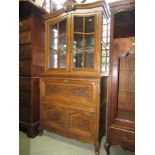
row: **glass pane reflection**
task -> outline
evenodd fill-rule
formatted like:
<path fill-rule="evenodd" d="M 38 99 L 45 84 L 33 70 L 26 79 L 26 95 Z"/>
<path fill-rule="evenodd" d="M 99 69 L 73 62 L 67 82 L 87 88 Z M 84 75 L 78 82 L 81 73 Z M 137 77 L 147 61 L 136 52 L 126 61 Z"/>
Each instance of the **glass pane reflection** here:
<path fill-rule="evenodd" d="M 94 35 L 85 35 L 85 47 L 84 45 L 85 50 L 94 50 Z"/>
<path fill-rule="evenodd" d="M 61 51 L 59 54 L 59 64 L 58 62 L 59 68 L 65 68 L 66 66 L 66 51 L 64 50 L 65 51 Z"/>
<path fill-rule="evenodd" d="M 57 53 L 51 53 L 53 54 L 49 55 L 49 60 L 50 64 L 49 62 L 49 68 L 57 68 L 58 66 L 58 62 L 57 64 L 58 60 L 58 56 Z"/>
<path fill-rule="evenodd" d="M 84 68 L 93 68 L 94 66 L 94 52 L 85 52 L 84 55 Z"/>
<path fill-rule="evenodd" d="M 66 20 L 64 20 L 60 22 L 59 25 L 59 35 L 65 34 L 66 32 Z"/>
<path fill-rule="evenodd" d="M 83 61 L 82 59 L 83 55 L 82 57 L 83 53 L 81 52 L 75 51 L 73 57 L 73 67 L 76 68 L 82 68 L 83 66 Z"/>
<path fill-rule="evenodd" d="M 58 50 L 62 50 L 66 49 L 67 45 L 66 44 L 66 35 L 63 36 L 58 38 Z"/>
<path fill-rule="evenodd" d="M 55 50 L 57 50 L 57 45 L 58 41 L 57 36 L 58 38 L 58 32 L 57 25 L 51 25 L 50 28 L 50 35 L 51 33 L 50 37 L 51 35 L 50 42 L 51 40 L 50 45 L 50 49 Z"/>
<path fill-rule="evenodd" d="M 83 35 L 79 34 L 74 34 L 74 46 L 73 44 L 74 48 L 81 49 L 83 48 Z"/>
<path fill-rule="evenodd" d="M 94 32 L 94 25 L 95 21 L 94 20 L 94 16 L 90 16 L 92 17 L 86 17 L 85 20 L 85 31 L 86 33 L 90 33 Z"/>
<path fill-rule="evenodd" d="M 83 17 L 74 17 L 74 32 L 83 32 Z"/>

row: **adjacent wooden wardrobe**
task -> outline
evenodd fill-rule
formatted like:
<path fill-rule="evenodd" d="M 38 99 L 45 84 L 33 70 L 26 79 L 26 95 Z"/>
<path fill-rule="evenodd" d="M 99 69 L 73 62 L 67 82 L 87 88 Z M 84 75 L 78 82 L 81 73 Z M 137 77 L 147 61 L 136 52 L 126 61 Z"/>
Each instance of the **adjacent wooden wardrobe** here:
<path fill-rule="evenodd" d="M 128 0 L 124 1 L 121 1 L 110 4 L 111 16 L 111 48 L 110 57 L 111 55 L 110 64 L 109 90 L 108 95 L 109 93 L 106 118 L 107 122 L 106 123 L 106 139 L 105 148 L 108 155 L 110 154 L 110 145 L 118 145 L 122 147 L 131 151 L 135 151 L 135 47 L 134 49 L 135 43 L 135 7 L 134 9 L 135 4 L 134 0 Z"/>
<path fill-rule="evenodd" d="M 105 120 L 106 98 L 106 94 L 107 76 L 102 76 L 102 66 L 103 62 L 102 55 L 102 30 L 104 29 L 103 18 L 108 20 L 109 16 L 106 5 L 101 0 L 95 3 L 85 4 L 77 4 L 72 1 L 72 3 L 66 3 L 62 9 L 44 16 L 45 22 L 45 63 L 44 72 L 41 76 L 40 83 L 40 111 L 41 119 L 40 134 L 43 130 L 43 129 L 54 132 L 67 137 L 73 138 L 94 144 L 96 154 L 99 154 L 100 141 L 105 131 Z"/>
<path fill-rule="evenodd" d="M 42 16 L 45 12 L 34 4 L 32 1 L 20 1 L 19 4 L 19 20 L 20 18 L 19 25 L 19 76 L 20 74 L 19 81 L 19 124 L 20 129 L 26 132 L 29 137 L 35 137 L 39 132 L 38 133 L 39 120 L 40 122 L 39 113 L 39 95 L 39 78 L 38 73 L 39 73 L 43 72 L 44 58 L 44 26 Z"/>

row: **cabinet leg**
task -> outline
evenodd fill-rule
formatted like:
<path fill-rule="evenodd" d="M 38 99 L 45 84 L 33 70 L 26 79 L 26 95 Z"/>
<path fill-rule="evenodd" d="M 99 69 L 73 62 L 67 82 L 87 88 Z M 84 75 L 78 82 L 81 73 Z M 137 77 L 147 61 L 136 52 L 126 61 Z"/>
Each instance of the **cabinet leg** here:
<path fill-rule="evenodd" d="M 95 145 L 95 154 L 98 155 L 99 155 L 99 153 L 100 143 L 98 141 Z"/>
<path fill-rule="evenodd" d="M 107 155 L 110 155 L 110 144 L 107 142 L 105 142 L 104 147 L 107 153 Z"/>
<path fill-rule="evenodd" d="M 95 155 L 99 155 L 99 152 L 95 152 Z"/>
<path fill-rule="evenodd" d="M 43 134 L 44 129 L 43 129 L 40 125 L 38 129 L 39 131 L 39 136 L 42 136 Z"/>
<path fill-rule="evenodd" d="M 19 129 L 24 132 L 26 133 L 29 138 L 33 138 L 37 136 L 39 133 L 38 129 L 39 123 L 35 124 L 35 125 L 28 123 L 23 122 L 21 123 L 20 121 L 19 125 Z"/>
<path fill-rule="evenodd" d="M 37 136 L 38 134 L 38 130 L 34 127 L 29 127 L 28 129 L 27 136 L 31 138 L 33 138 Z"/>

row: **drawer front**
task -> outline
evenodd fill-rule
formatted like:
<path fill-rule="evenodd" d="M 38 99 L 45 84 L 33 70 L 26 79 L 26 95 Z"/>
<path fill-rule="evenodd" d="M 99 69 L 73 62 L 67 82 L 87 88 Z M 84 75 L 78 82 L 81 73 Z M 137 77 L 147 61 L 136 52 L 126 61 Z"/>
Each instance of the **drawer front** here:
<path fill-rule="evenodd" d="M 31 78 L 20 78 L 19 81 L 19 90 L 22 91 L 31 91 Z"/>
<path fill-rule="evenodd" d="M 97 86 L 97 81 L 93 80 L 82 80 L 64 79 L 46 79 L 42 78 L 40 82 L 41 90 L 41 99 L 46 100 L 46 99 L 49 100 L 53 101 L 58 100 L 64 102 L 68 104 L 72 104 L 85 105 L 83 104 L 90 105 L 95 105 L 97 100 L 97 91 L 98 93 Z"/>
<path fill-rule="evenodd" d="M 61 131 L 63 127 L 66 127 L 66 112 L 65 108 L 56 106 L 52 106 L 47 104 L 45 104 L 41 106 L 42 115 L 41 116 L 42 123 L 43 127 L 44 125 L 48 127 L 49 128 L 60 129 Z"/>
<path fill-rule="evenodd" d="M 20 21 L 19 30 L 22 31 L 27 31 L 31 29 L 31 27 L 32 19 L 31 18 L 24 20 Z"/>
<path fill-rule="evenodd" d="M 19 74 L 22 75 L 31 75 L 31 60 L 27 59 L 23 60 L 20 60 L 19 63 Z"/>
<path fill-rule="evenodd" d="M 69 132 L 70 132 L 77 135 L 85 137 L 94 137 L 95 135 L 95 129 L 96 125 L 95 120 L 95 113 L 83 111 L 70 109 L 67 109 L 67 111 L 66 118 L 69 125 L 69 130 L 68 128 Z"/>
<path fill-rule="evenodd" d="M 123 147 L 132 151 L 136 150 L 135 149 L 135 133 L 133 132 L 126 131 L 118 129 L 111 128 L 110 131 L 111 134 L 110 137 L 112 141 L 112 144 L 117 145 L 119 145 Z"/>
<path fill-rule="evenodd" d="M 27 31 L 25 32 L 20 32 L 19 37 L 19 43 L 22 44 L 31 43 L 31 31 Z"/>
<path fill-rule="evenodd" d="M 20 91 L 19 94 L 19 103 L 21 107 L 23 105 L 29 107 L 31 106 L 31 92 Z"/>
<path fill-rule="evenodd" d="M 31 52 L 32 48 L 31 45 L 27 44 L 23 45 L 20 45 L 19 50 L 19 57 L 20 61 L 22 59 L 28 59 L 32 58 Z"/>

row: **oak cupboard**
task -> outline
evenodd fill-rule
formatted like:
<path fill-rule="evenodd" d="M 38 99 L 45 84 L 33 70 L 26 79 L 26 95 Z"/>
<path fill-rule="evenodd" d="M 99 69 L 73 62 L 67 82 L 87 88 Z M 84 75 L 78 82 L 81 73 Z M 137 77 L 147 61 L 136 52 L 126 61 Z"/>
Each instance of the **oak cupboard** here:
<path fill-rule="evenodd" d="M 44 26 L 42 16 L 42 14 L 45 14 L 46 12 L 39 8 L 31 1 L 20 1 L 19 4 L 19 124 L 20 130 L 25 131 L 29 137 L 34 137 L 39 133 L 38 131 L 38 127 L 40 122 L 39 111 L 39 78 L 38 73 L 44 72 L 43 71 L 44 59 L 43 55 L 44 49 Z"/>
<path fill-rule="evenodd" d="M 77 139 L 86 142 L 94 144 L 96 154 L 99 154 L 99 148 L 101 139 L 105 131 L 105 114 L 107 98 L 106 99 L 108 75 L 103 76 L 102 71 L 107 69 L 103 68 L 107 59 L 102 57 L 104 53 L 107 49 L 102 44 L 106 44 L 101 36 L 103 31 L 107 32 L 108 25 L 105 24 L 105 22 L 109 20 L 109 14 L 106 5 L 103 1 L 87 4 L 78 4 L 73 2 L 71 3 L 66 3 L 62 9 L 44 16 L 45 22 L 45 62 L 44 73 L 41 74 L 40 83 L 40 114 L 41 118 L 40 131 L 40 135 L 44 130 L 52 131 L 64 136 Z M 105 20 L 103 25 L 103 18 Z"/>
<path fill-rule="evenodd" d="M 111 49 L 110 56 L 111 54 L 110 65 L 108 102 L 106 116 L 106 137 L 105 148 L 108 155 L 110 154 L 110 145 L 118 145 L 122 147 L 131 151 L 135 151 L 135 47 L 134 49 L 135 43 L 135 7 L 134 9 L 135 4 L 134 0 L 129 0 L 125 1 L 121 1 L 110 4 L 111 16 Z"/>

